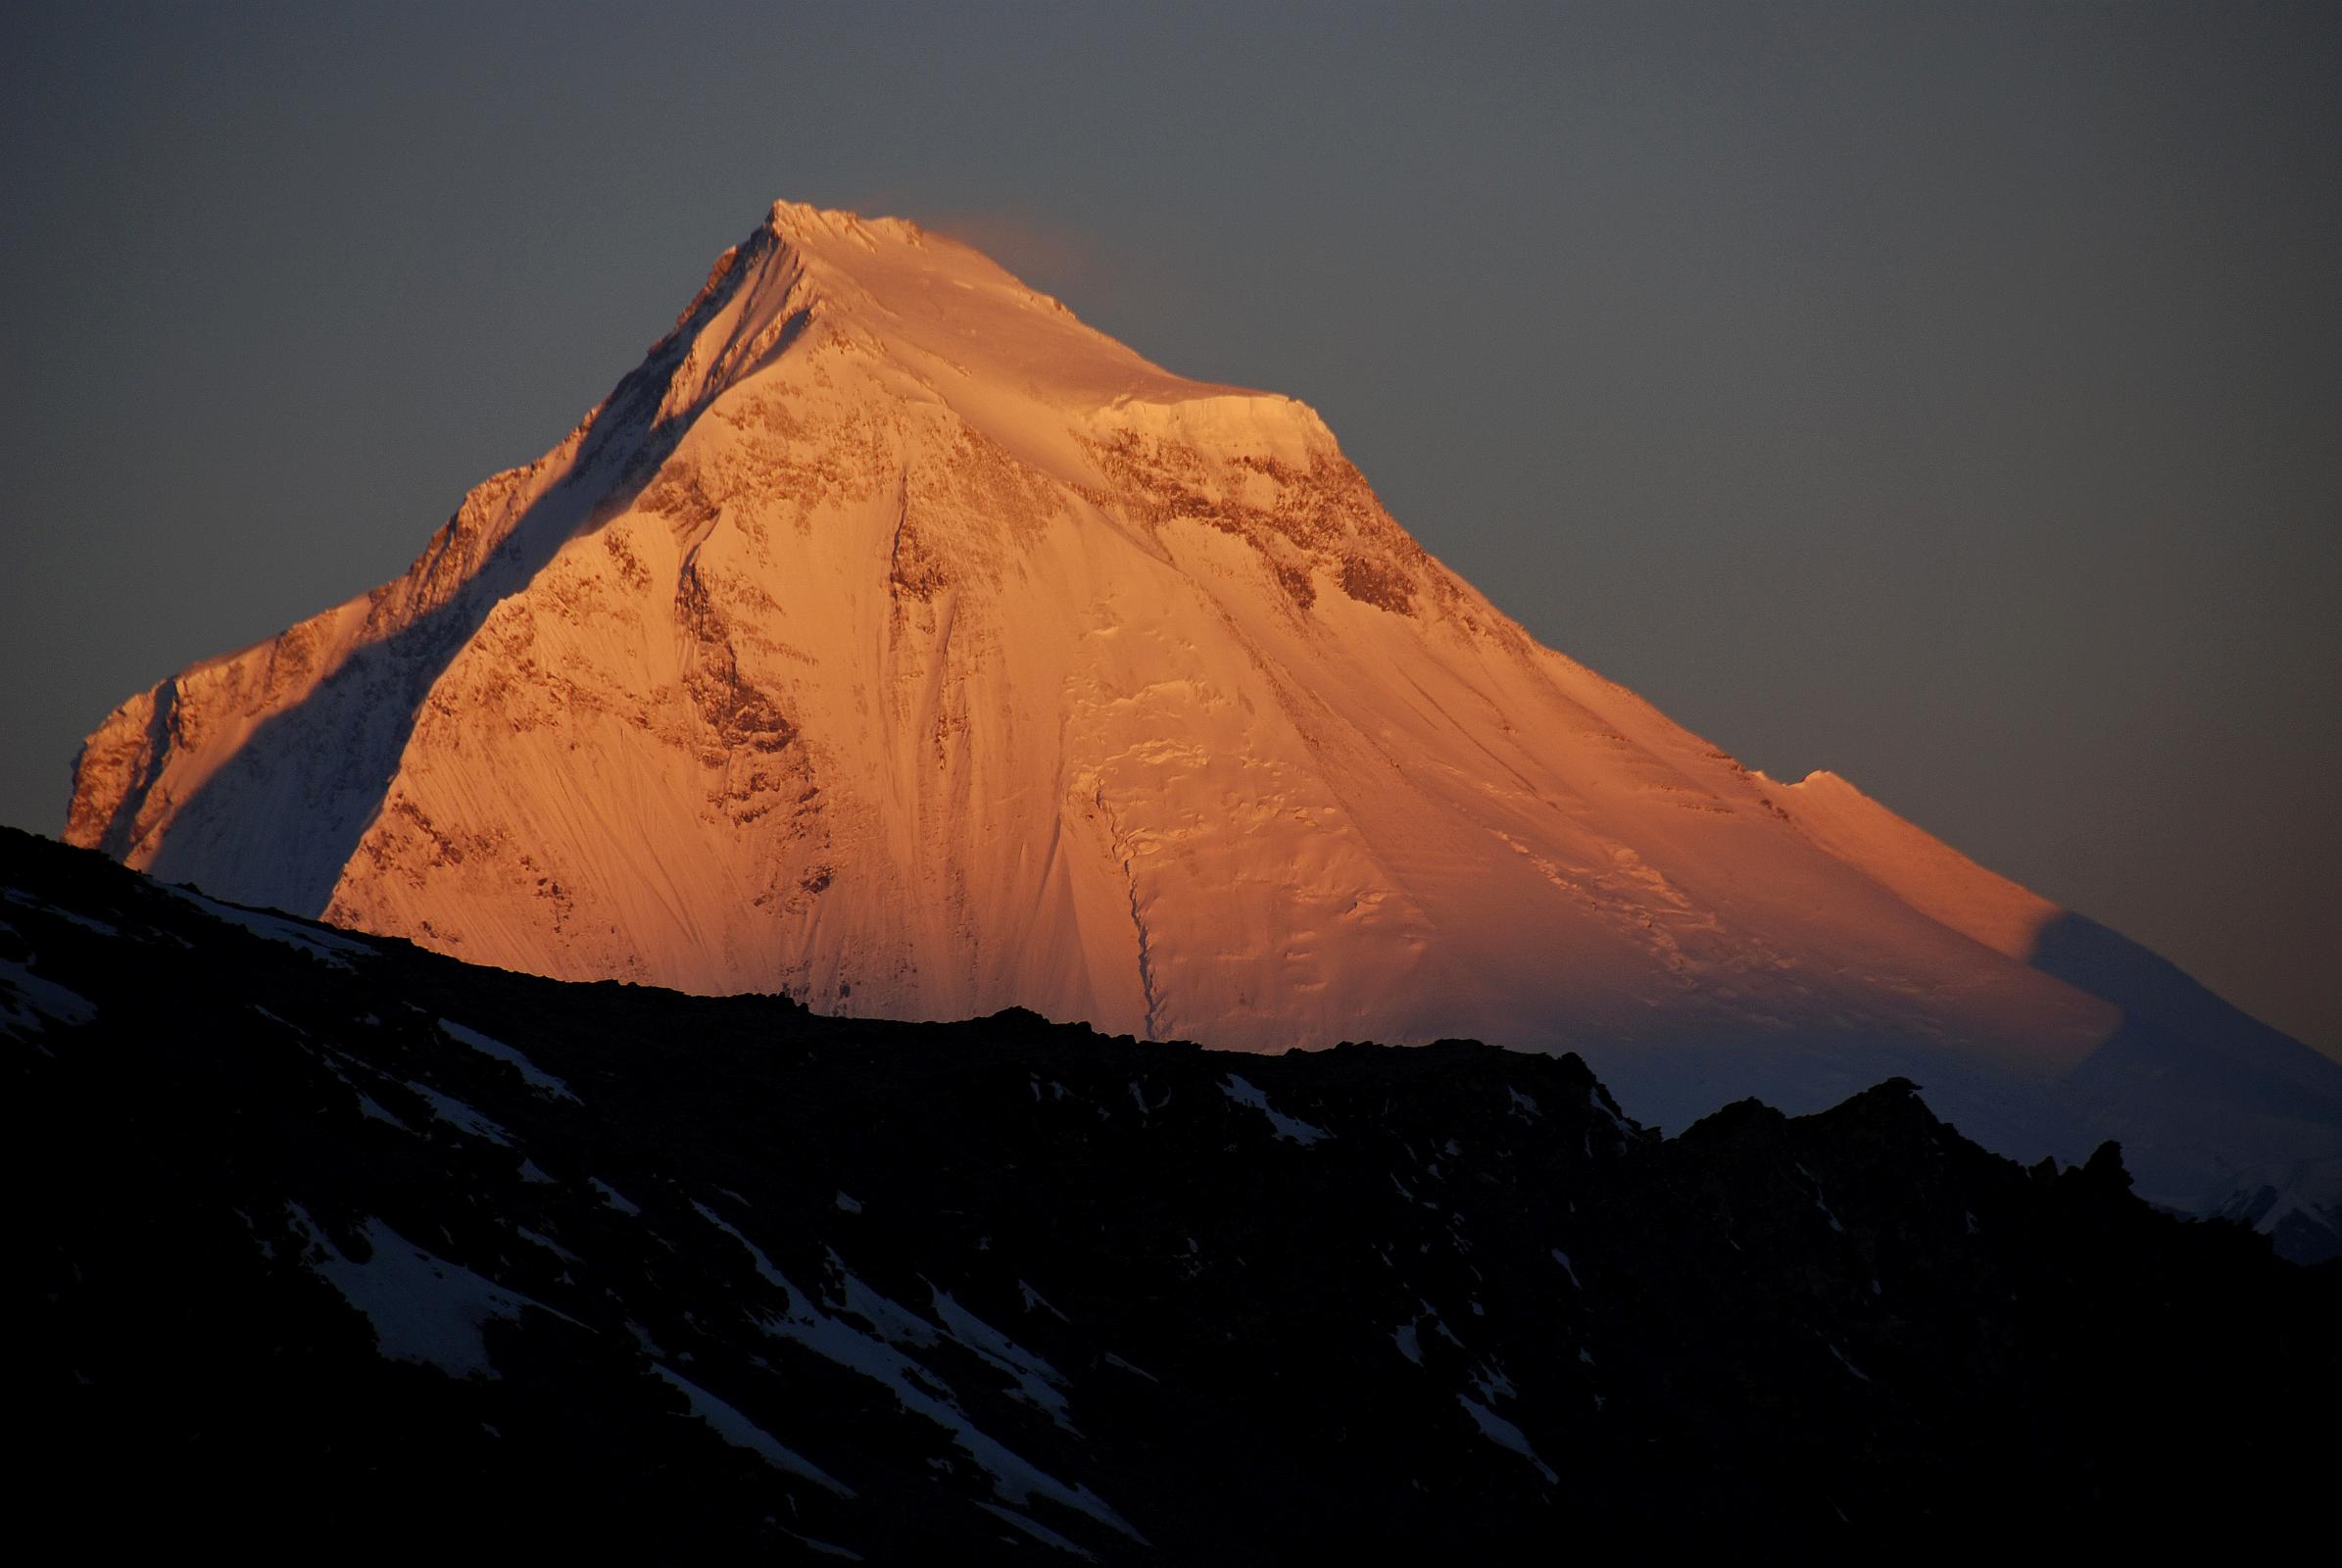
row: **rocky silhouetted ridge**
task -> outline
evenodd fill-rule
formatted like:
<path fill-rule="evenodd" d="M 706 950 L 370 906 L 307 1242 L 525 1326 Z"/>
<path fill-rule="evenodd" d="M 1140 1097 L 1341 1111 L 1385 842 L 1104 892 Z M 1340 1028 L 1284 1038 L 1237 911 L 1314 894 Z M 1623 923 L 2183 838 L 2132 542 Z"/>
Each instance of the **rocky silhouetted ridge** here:
<path fill-rule="evenodd" d="M 2082 1167 L 2025 1169 L 1972 1146 L 1896 1080 L 1796 1120 L 1748 1101 L 1667 1139 L 1627 1119 L 1581 1061 L 1463 1044 L 1252 1056 L 1106 1037 L 1020 1012 L 945 1026 L 823 1018 L 783 998 L 719 999 L 514 976 L 161 887 L 88 853 L 0 833 L 0 1044 L 18 1232 L 10 1282 L 15 1424 L 37 1453 L 24 1493 L 35 1532 L 81 1543 L 232 1541 L 249 1556 L 582 1551 L 642 1561 L 848 1553 L 871 1561 L 1306 1561 L 1412 1548 L 1456 1561 L 1547 1557 L 1577 1544 L 1731 1539 L 1757 1555 L 1876 1547 L 2045 1526 L 2109 1534 L 2315 1510 L 2328 1475 L 2316 1432 L 2342 1392 L 2342 1267 L 2290 1265 L 2242 1225 L 2171 1219 L 2136 1200 L 2112 1146 Z"/>

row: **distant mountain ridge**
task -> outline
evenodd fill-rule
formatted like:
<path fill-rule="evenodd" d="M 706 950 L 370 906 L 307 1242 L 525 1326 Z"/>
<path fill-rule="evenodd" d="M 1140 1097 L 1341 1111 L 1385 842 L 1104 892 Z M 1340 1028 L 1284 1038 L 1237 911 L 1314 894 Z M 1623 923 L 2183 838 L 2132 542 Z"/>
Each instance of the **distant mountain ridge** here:
<path fill-rule="evenodd" d="M 2261 1200 L 2315 1216 L 2342 1206 L 2342 1068 L 2133 962 L 2067 952 L 2078 926 L 1825 775 L 1788 787 L 1751 773 L 1623 688 L 1537 643 L 1392 521 L 1317 415 L 1288 397 L 1185 380 L 1093 330 L 973 251 L 909 224 L 784 204 L 716 265 L 672 330 L 577 429 L 535 464 L 481 484 L 402 578 L 249 650 L 194 665 L 119 708 L 81 751 L 66 836 L 167 879 L 555 978 L 631 978 L 706 993 L 784 991 L 826 1012 L 952 1019 L 1014 1005 L 1110 1030 L 1247 1050 L 1463 1036 L 1587 1056 L 1640 1115 L 1676 1126 L 1747 1094 L 1808 1111 L 1897 1073 L 1991 1148 L 2075 1159 L 2119 1134 L 2145 1194 L 2189 1211 Z M 2065 957 L 2045 963 L 2030 943 L 2055 928 Z"/>

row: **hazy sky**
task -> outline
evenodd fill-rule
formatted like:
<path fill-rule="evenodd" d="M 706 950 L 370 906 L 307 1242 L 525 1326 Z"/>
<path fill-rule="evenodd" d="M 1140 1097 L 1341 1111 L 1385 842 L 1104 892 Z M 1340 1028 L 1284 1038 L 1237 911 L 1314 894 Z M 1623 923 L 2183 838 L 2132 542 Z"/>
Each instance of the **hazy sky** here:
<path fill-rule="evenodd" d="M 970 237 L 1091 321 L 1182 373 L 1288 391 L 1319 408 L 1403 525 L 1548 642 L 1627 683 L 1751 764 L 1787 778 L 1826 765 L 1994 867 L 2148 942 L 2251 1010 L 2330 1050 L 2342 1039 L 2342 6 L 1041 7 L 74 6 L 0 21 L 0 821 L 58 832 L 75 744 L 115 702 L 192 660 L 253 641 L 401 571 L 474 481 L 542 453 L 635 362 L 775 195 L 906 215 Z"/>

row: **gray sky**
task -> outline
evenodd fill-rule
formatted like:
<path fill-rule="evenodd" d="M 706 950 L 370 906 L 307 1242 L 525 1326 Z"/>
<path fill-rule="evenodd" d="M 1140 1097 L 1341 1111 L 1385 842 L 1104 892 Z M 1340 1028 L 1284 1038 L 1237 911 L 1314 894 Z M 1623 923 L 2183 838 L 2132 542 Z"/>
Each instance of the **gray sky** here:
<path fill-rule="evenodd" d="M 2342 1036 L 2342 6 L 991 7 L 74 6 L 0 21 L 0 820 L 55 833 L 77 739 L 117 701 L 192 660 L 255 640 L 400 571 L 473 482 L 540 454 L 617 380 L 775 196 L 907 215 L 968 236 L 1102 328 L 1182 373 L 1288 391 L 1318 406 L 1401 523 L 1546 641 L 1629 684 L 1751 764 L 1789 778 L 1826 765 L 1982 860 L 2154 946 L 2252 1011 L 2332 1051 Z"/>

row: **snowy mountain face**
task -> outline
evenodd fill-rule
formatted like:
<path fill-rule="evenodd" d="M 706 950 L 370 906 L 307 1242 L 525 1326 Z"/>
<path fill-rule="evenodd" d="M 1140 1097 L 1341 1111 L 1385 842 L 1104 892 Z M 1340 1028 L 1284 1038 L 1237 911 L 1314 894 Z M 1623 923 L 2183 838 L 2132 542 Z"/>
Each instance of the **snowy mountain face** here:
<path fill-rule="evenodd" d="M 1752 773 L 1625 690 L 1537 643 L 1396 526 L 1314 413 L 1289 398 L 1183 380 L 1092 330 L 972 251 L 905 224 L 784 205 L 717 265 L 669 336 L 552 453 L 475 489 L 404 577 L 246 651 L 194 665 L 111 714 L 79 758 L 67 836 L 167 879 L 553 978 L 627 978 L 706 993 L 785 992 L 825 1012 L 949 1019 L 1018 1005 L 1116 1032 L 1247 1050 L 1460 1036 L 1586 1054 L 1639 1115 L 1676 1124 L 1752 1092 L 1803 1111 L 1898 1073 L 1985 1143 L 2029 1158 L 2122 1136 L 2148 1197 L 2193 1209 L 2342 1180 L 2342 1069 L 2234 1013 L 2133 948 L 1984 871 L 1827 774 L 1787 787 Z"/>

